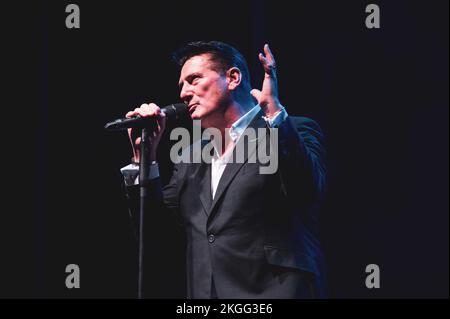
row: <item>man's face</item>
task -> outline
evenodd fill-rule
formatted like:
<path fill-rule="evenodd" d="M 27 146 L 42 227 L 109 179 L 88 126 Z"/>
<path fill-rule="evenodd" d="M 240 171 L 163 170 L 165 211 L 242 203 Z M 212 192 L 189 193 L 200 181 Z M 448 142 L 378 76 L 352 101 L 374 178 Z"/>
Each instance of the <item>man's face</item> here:
<path fill-rule="evenodd" d="M 202 120 L 202 126 L 207 127 L 211 126 L 220 116 L 223 111 L 226 104 L 230 97 L 230 93 L 228 89 L 228 85 L 226 76 L 221 74 L 214 70 L 214 62 L 210 61 L 209 54 L 202 54 L 191 58 L 185 62 L 182 68 L 179 81 L 179 86 L 181 90 L 180 97 L 189 107 L 189 111 L 191 115 L 192 119 L 198 119 Z"/>

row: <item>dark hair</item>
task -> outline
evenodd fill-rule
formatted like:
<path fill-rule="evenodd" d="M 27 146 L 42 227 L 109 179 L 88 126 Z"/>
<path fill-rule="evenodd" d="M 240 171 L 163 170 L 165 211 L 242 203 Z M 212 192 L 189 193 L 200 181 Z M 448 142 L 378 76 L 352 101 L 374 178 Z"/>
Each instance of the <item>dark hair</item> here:
<path fill-rule="evenodd" d="M 227 70 L 233 67 L 239 68 L 242 74 L 242 88 L 247 91 L 249 91 L 251 87 L 250 82 L 250 75 L 246 60 L 240 52 L 232 46 L 222 42 L 216 41 L 198 41 L 194 42 L 191 42 L 176 51 L 172 54 L 172 58 L 178 65 L 181 68 L 187 60 L 195 56 L 206 54 L 210 54 L 211 59 L 214 63 L 216 68 L 215 71 L 220 72 L 224 74 Z"/>

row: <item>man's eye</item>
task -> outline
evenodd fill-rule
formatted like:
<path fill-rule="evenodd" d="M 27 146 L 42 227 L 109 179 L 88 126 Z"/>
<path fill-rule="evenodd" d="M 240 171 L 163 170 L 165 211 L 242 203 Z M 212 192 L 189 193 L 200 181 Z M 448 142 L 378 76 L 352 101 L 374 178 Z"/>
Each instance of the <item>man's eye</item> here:
<path fill-rule="evenodd" d="M 196 76 L 194 78 L 193 76 L 191 83 L 196 83 L 197 81 L 200 77 Z"/>

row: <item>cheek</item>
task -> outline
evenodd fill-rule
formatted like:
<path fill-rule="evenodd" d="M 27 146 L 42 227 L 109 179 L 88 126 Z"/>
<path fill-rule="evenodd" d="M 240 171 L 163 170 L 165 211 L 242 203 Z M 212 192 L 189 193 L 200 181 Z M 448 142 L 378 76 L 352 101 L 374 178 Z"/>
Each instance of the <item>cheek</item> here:
<path fill-rule="evenodd" d="M 198 86 L 196 91 L 196 95 L 201 98 L 204 106 L 208 105 L 208 106 L 214 106 L 221 103 L 220 102 L 223 98 L 227 88 L 225 81 L 221 81 L 220 79 L 216 79 L 207 83 L 203 83 L 203 85 Z"/>
<path fill-rule="evenodd" d="M 204 94 L 206 98 L 206 96 L 209 98 L 217 101 L 218 100 L 222 98 L 226 90 L 226 87 L 223 85 L 213 85 L 205 89 Z"/>

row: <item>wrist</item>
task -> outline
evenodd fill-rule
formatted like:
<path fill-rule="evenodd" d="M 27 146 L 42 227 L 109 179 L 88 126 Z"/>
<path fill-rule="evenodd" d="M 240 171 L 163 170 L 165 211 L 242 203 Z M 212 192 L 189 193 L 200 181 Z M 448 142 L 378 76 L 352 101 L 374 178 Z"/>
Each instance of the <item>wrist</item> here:
<path fill-rule="evenodd" d="M 152 165 L 157 163 L 156 158 L 153 159 L 151 156 L 149 159 L 150 164 Z M 137 161 L 133 158 L 131 158 L 131 163 L 135 165 L 140 165 L 139 161 Z"/>
<path fill-rule="evenodd" d="M 134 157 L 132 157 L 130 161 L 131 163 L 135 165 L 139 165 L 139 159 L 137 159 Z"/>
<path fill-rule="evenodd" d="M 275 104 L 269 105 L 264 109 L 265 115 L 267 118 L 271 119 L 275 117 L 277 115 L 284 110 L 285 110 L 284 106 L 282 106 L 279 102 Z"/>

